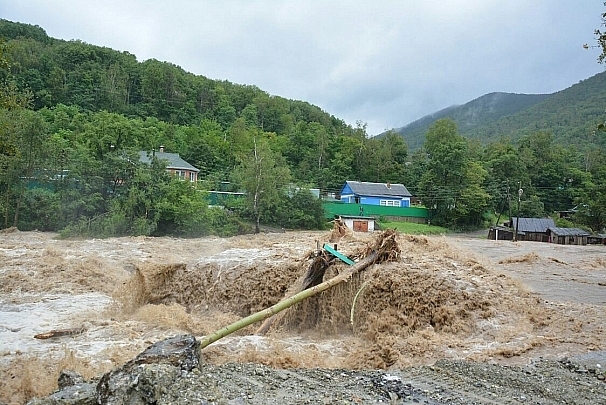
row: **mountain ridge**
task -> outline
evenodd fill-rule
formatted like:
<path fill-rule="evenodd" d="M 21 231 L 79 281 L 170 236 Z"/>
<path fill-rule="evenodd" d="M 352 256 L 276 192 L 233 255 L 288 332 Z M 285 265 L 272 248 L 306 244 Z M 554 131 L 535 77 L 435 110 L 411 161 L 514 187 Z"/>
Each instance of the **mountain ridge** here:
<path fill-rule="evenodd" d="M 453 119 L 457 123 L 460 134 L 484 144 L 496 141 L 500 138 L 518 139 L 527 134 L 538 131 L 548 131 L 554 134 L 555 139 L 563 143 L 575 143 L 580 138 L 587 138 L 597 124 L 604 116 L 603 100 L 606 99 L 606 71 L 581 81 L 567 88 L 551 94 L 525 94 L 498 92 L 488 93 L 464 104 L 451 106 L 427 115 L 393 131 L 403 136 L 410 150 L 422 148 L 426 131 L 436 121 L 443 118 Z"/>

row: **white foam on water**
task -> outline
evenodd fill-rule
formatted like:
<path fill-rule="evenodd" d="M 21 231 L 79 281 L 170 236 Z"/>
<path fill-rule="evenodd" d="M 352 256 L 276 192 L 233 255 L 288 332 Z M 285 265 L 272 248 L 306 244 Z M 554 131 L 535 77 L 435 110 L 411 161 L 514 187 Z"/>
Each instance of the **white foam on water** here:
<path fill-rule="evenodd" d="M 91 311 L 103 311 L 111 301 L 111 297 L 98 293 L 89 293 L 76 295 L 46 295 L 30 302 L 16 304 L 11 302 L 6 297 L 0 298 L 0 355 L 5 356 L 20 352 L 25 353 L 45 353 L 49 351 L 61 349 L 75 339 L 70 336 L 62 338 L 41 340 L 34 338 L 35 335 L 53 330 L 73 328 L 81 328 L 83 324 L 74 324 L 72 318 L 76 315 Z M 79 345 L 78 351 L 91 355 L 97 353 L 109 345 L 99 345 L 97 341 L 93 346 L 89 343 Z"/>

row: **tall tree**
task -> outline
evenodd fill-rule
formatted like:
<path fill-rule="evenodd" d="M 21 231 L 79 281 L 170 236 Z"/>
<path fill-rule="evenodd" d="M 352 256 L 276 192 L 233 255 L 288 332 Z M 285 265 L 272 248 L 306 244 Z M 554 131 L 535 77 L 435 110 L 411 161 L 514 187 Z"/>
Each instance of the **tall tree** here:
<path fill-rule="evenodd" d="M 580 188 L 577 196 L 574 201 L 575 205 L 575 211 L 574 220 L 579 223 L 587 226 L 597 232 L 606 232 L 606 165 L 602 165 L 583 181 L 583 187 Z"/>
<path fill-rule="evenodd" d="M 596 29 L 594 33 L 597 37 L 598 46 L 602 48 L 602 52 L 598 58 L 599 63 L 603 63 L 606 59 L 606 31 L 603 31 L 599 29 Z M 601 17 L 602 21 L 602 26 L 606 27 L 606 12 L 602 13 Z M 606 6 L 606 2 L 604 2 L 605 7 Z"/>
<path fill-rule="evenodd" d="M 0 203 L 4 216 L 4 227 L 9 226 L 9 217 L 12 212 L 12 226 L 17 226 L 26 183 L 38 166 L 42 164 L 41 158 L 44 145 L 43 139 L 45 134 L 44 123 L 39 115 L 27 109 L 31 104 L 31 93 L 27 91 L 19 91 L 9 71 L 10 62 L 7 56 L 8 45 L 0 38 L 0 180 L 0 189 L 5 196 Z"/>
<path fill-rule="evenodd" d="M 399 135 L 394 131 L 389 131 L 383 138 L 376 138 L 364 139 L 364 150 L 365 158 L 361 162 L 361 179 L 365 181 L 378 182 L 401 182 L 403 175 L 408 153 L 407 147 L 403 137 Z"/>
<path fill-rule="evenodd" d="M 517 195 L 517 187 L 518 181 L 526 187 L 530 182 L 525 162 L 520 156 L 514 144 L 507 140 L 501 140 L 498 142 L 492 143 L 486 146 L 483 155 L 484 166 L 488 173 L 485 186 L 486 190 L 493 196 L 493 209 L 500 214 L 508 212 L 510 199 L 513 194 Z"/>
<path fill-rule="evenodd" d="M 518 153 L 527 169 L 528 182 L 522 185 L 524 189 L 524 194 L 528 196 L 536 195 L 543 203 L 547 214 L 556 211 L 568 210 L 573 207 L 573 200 L 576 194 L 576 189 L 581 183 L 584 177 L 583 172 L 576 167 L 580 157 L 573 151 L 555 143 L 553 135 L 547 132 L 536 132 L 522 139 L 518 148 Z"/>
<path fill-rule="evenodd" d="M 247 207 L 255 222 L 255 232 L 259 233 L 262 213 L 278 201 L 285 185 L 290 181 L 290 172 L 283 159 L 280 155 L 276 155 L 270 148 L 267 142 L 263 137 L 256 134 L 253 138 L 253 146 L 248 155 L 244 156 L 234 172 L 234 178 L 246 192 L 247 196 Z"/>
<path fill-rule="evenodd" d="M 12 226 L 18 226 L 21 207 L 28 182 L 33 180 L 35 174 L 39 177 L 45 175 L 41 172 L 45 165 L 47 140 L 48 136 L 45 125 L 40 115 L 30 110 L 22 109 L 10 111 L 6 110 L 0 111 L 3 124 L 0 130 L 0 144 L 2 148 L 0 159 L 0 166 L 2 174 L 0 180 L 6 194 L 4 226 L 9 226 L 9 213 L 12 212 Z"/>
<path fill-rule="evenodd" d="M 469 226 L 477 226 L 482 220 L 482 215 L 488 204 L 490 196 L 486 193 L 482 186 L 487 174 L 480 164 L 469 156 L 467 144 L 464 138 L 460 136 L 455 123 L 449 119 L 443 119 L 437 121 L 429 130 L 426 135 L 425 148 L 428 158 L 427 169 L 422 178 L 419 185 L 420 193 L 423 203 L 433 211 L 432 220 L 437 224 L 453 228 Z"/>

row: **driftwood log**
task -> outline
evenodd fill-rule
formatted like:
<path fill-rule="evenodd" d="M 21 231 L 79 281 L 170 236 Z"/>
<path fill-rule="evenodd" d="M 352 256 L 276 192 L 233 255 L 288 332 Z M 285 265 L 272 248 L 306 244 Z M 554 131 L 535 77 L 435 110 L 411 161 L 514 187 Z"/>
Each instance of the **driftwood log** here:
<path fill-rule="evenodd" d="M 34 338 L 39 339 L 47 339 L 56 337 L 67 336 L 71 336 L 83 333 L 86 330 L 83 328 L 68 328 L 70 329 L 65 329 L 51 330 L 51 331 L 34 335 Z"/>
<path fill-rule="evenodd" d="M 335 286 L 349 279 L 354 275 L 362 271 L 376 262 L 391 261 L 396 260 L 399 256 L 400 250 L 395 239 L 397 234 L 395 230 L 387 230 L 380 235 L 375 243 L 374 247 L 370 248 L 366 257 L 340 274 L 329 280 L 305 289 L 287 298 L 268 308 L 250 315 L 223 328 L 218 330 L 202 339 L 200 343 L 200 350 L 220 339 L 240 329 L 273 316 L 301 301 Z M 319 279 L 316 277 L 309 277 L 312 282 Z M 318 269 L 312 270 L 308 269 L 308 274 L 310 271 L 319 273 Z"/>

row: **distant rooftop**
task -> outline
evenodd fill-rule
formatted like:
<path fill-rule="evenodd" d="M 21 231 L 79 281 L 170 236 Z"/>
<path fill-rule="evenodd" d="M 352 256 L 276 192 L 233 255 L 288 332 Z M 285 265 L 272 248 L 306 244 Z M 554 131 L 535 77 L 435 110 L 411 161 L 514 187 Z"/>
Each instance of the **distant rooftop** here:
<path fill-rule="evenodd" d="M 403 184 L 389 183 L 373 183 L 369 182 L 347 181 L 346 182 L 355 194 L 367 196 L 378 196 L 401 197 L 411 197 L 412 195 Z"/>
<path fill-rule="evenodd" d="M 517 230 L 523 232 L 545 233 L 547 229 L 555 227 L 555 221 L 551 218 L 519 218 L 519 228 L 518 225 L 518 217 L 512 217 L 510 222 L 512 229 L 518 227 Z"/>
<path fill-rule="evenodd" d="M 560 236 L 590 236 L 590 233 L 582 229 L 578 228 L 566 228 L 554 227 L 550 227 L 549 230 L 554 234 Z"/>
<path fill-rule="evenodd" d="M 140 161 L 147 164 L 151 163 L 152 153 L 157 158 L 162 161 L 167 161 L 167 168 L 171 169 L 188 170 L 190 171 L 199 172 L 200 170 L 181 158 L 178 153 L 159 152 L 159 151 L 154 152 L 140 151 L 139 153 L 140 157 Z"/>

